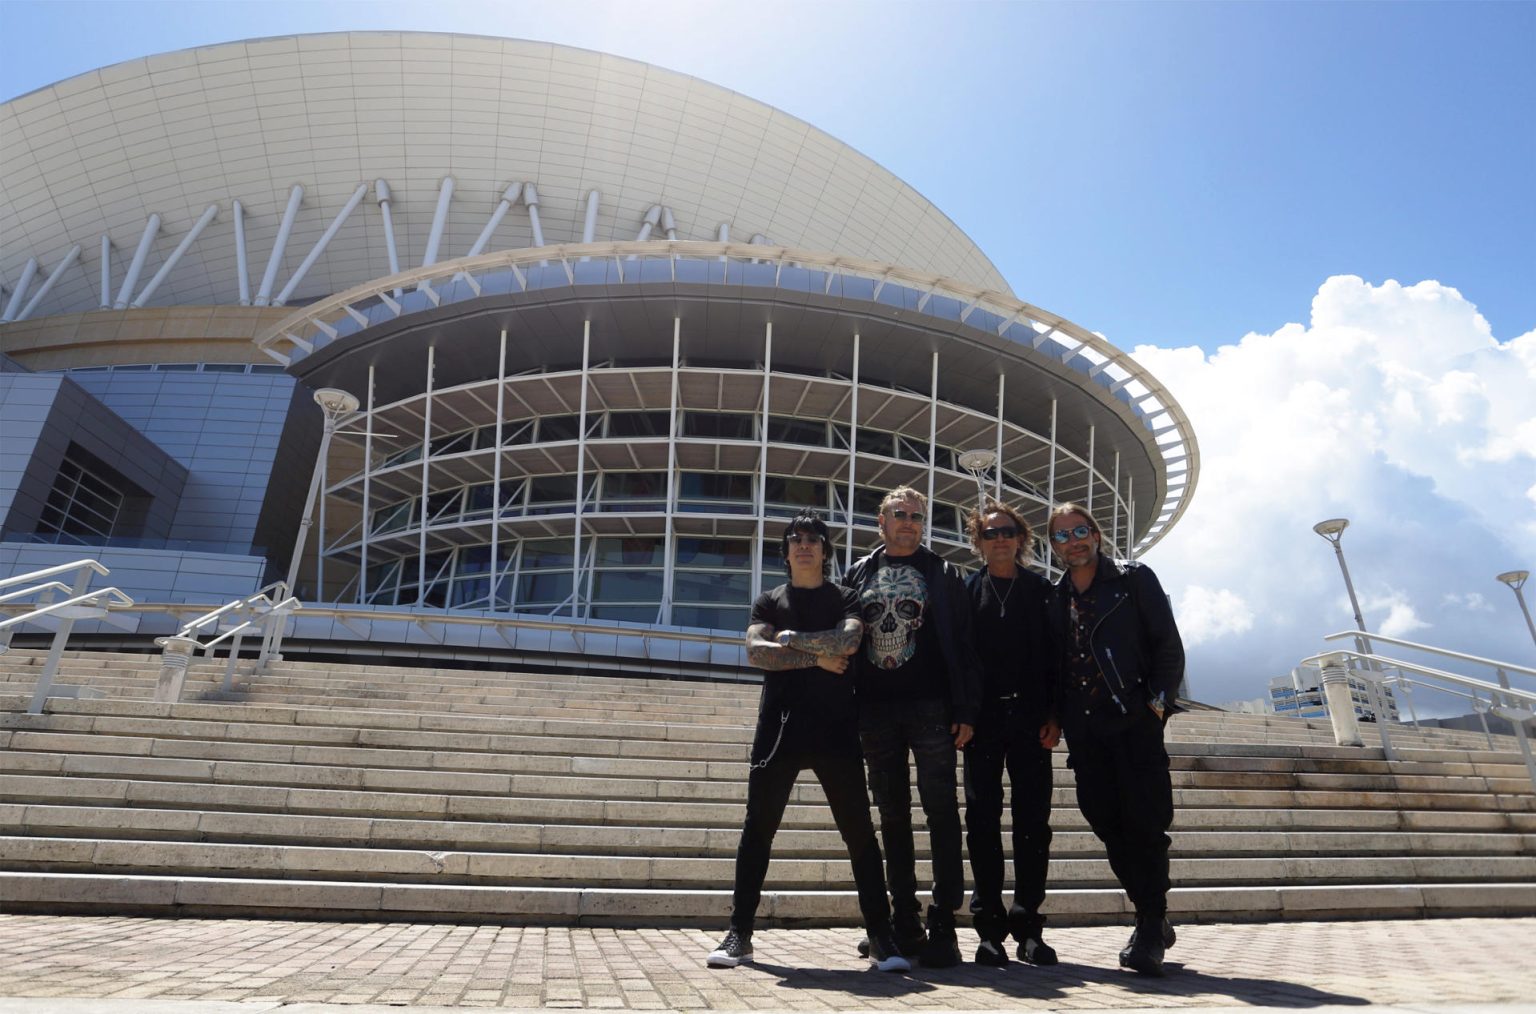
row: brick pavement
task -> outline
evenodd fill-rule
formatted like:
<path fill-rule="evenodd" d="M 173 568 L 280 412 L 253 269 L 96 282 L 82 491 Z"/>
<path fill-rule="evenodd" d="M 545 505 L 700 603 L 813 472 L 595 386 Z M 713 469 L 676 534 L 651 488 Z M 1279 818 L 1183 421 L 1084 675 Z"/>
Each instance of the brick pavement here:
<path fill-rule="evenodd" d="M 538 1009 L 571 1008 L 710 1010 L 938 1010 L 1123 1009 L 1414 1005 L 1529 1004 L 1536 993 L 1536 918 L 1182 926 L 1166 980 L 1147 980 L 1114 967 L 1128 930 L 1120 926 L 1053 929 L 1047 935 L 1064 959 L 1056 968 L 983 968 L 968 962 L 957 969 L 896 975 L 874 972 L 854 954 L 855 932 L 844 929 L 763 930 L 754 939 L 758 963 L 732 970 L 707 970 L 702 960 L 720 933 L 693 929 L 566 928 L 0 915 L 0 999 L 0 1014 L 13 1010 L 210 1010 L 238 1003 L 249 1012 L 294 1003 Z M 85 999 L 133 999 L 147 1003 L 92 1007 Z M 57 1005 L 26 1004 L 13 998 L 55 998 Z M 975 936 L 964 931 L 961 944 L 969 954 Z"/>

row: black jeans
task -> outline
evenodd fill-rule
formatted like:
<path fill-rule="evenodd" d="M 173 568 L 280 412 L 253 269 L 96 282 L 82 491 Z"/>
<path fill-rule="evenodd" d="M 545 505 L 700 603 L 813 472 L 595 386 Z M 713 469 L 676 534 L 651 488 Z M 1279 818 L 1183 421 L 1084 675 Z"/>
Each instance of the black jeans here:
<path fill-rule="evenodd" d="M 964 751 L 965 819 L 968 851 L 976 889 L 969 906 L 973 913 L 987 911 L 1003 916 L 1004 858 L 1000 825 L 1004 801 L 1003 774 L 1006 769 L 1011 789 L 1012 845 L 1014 868 L 1014 906 L 1022 911 L 1026 929 L 1039 930 L 1042 921 L 1038 913 L 1044 900 L 1052 834 L 1050 823 L 1053 777 L 1050 751 L 1042 748 L 1038 740 L 1041 723 L 1012 700 L 989 705 L 988 712 Z"/>
<path fill-rule="evenodd" d="M 882 867 L 882 857 L 873 826 L 863 766 L 854 750 L 830 754 L 780 750 L 774 753 L 763 767 L 753 767 L 749 774 L 747 808 L 736 859 L 732 925 L 743 932 L 751 933 L 769 863 L 771 845 L 800 772 L 809 769 L 814 773 L 822 787 L 850 859 L 861 911 L 867 928 L 875 932 L 890 926 L 890 913 Z"/>
<path fill-rule="evenodd" d="M 861 702 L 860 733 L 872 794 L 881 818 L 881 837 L 885 847 L 887 875 L 894 912 L 898 917 L 919 912 L 911 815 L 909 751 L 915 759 L 919 795 L 929 833 L 934 882 L 932 886 L 933 904 L 943 911 L 955 911 L 961 904 L 965 890 L 956 776 L 956 752 L 947 706 L 938 700 L 907 702 Z"/>
<path fill-rule="evenodd" d="M 1163 724 L 1149 709 L 1128 728 L 1118 733 L 1096 736 L 1091 729 L 1073 729 L 1068 736 L 1068 765 L 1074 770 L 1079 808 L 1098 838 L 1104 843 L 1112 869 L 1140 917 L 1160 919 L 1166 915 L 1166 898 L 1170 885 L 1168 852 L 1171 841 L 1166 832 L 1173 819 L 1173 798 L 1168 756 L 1163 743 Z"/>

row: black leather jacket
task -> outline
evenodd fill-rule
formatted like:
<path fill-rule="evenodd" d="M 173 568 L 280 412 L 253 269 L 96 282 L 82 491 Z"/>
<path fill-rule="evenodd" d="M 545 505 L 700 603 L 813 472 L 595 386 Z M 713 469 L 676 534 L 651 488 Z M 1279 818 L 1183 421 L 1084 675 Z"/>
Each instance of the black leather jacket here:
<path fill-rule="evenodd" d="M 1175 709 L 1174 702 L 1184 674 L 1185 654 L 1168 599 L 1152 569 L 1137 563 L 1122 564 L 1100 554 L 1094 585 L 1099 615 L 1090 635 L 1090 644 L 1101 675 L 1122 714 L 1132 714 L 1160 696 L 1166 705 L 1165 720 Z M 1052 622 L 1060 645 L 1070 644 L 1069 615 L 1070 573 L 1063 575 L 1053 590 L 1051 609 Z"/>
<path fill-rule="evenodd" d="M 930 607 L 949 687 L 949 703 L 953 722 L 975 727 L 979 715 L 982 675 L 981 664 L 974 647 L 969 597 L 960 570 L 924 547 L 920 547 L 911 557 L 903 558 L 921 570 L 931 597 Z M 878 573 L 885 554 L 885 546 L 879 546 L 870 554 L 856 561 L 840 583 L 861 593 Z M 860 664 L 863 665 L 863 652 L 859 652 Z"/>

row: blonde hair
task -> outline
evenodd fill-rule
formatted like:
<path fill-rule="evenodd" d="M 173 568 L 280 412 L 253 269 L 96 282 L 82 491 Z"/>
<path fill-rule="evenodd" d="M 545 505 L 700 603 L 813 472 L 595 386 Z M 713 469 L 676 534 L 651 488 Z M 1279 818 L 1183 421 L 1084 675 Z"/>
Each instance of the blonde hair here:
<path fill-rule="evenodd" d="M 891 504 L 905 500 L 916 500 L 922 510 L 926 514 L 928 510 L 928 504 L 927 497 L 922 493 L 908 486 L 900 486 L 887 493 L 880 503 L 879 514 L 887 514 L 887 509 Z"/>

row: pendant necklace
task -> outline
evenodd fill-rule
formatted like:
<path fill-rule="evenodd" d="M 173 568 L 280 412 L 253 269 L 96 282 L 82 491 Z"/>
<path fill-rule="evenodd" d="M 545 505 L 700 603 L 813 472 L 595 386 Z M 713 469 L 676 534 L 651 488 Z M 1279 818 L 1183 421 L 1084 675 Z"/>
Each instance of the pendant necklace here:
<path fill-rule="evenodd" d="M 1011 595 L 1014 585 L 1012 578 L 1008 579 L 1009 585 L 1006 594 L 999 595 L 993 576 L 988 572 L 987 577 L 995 598 L 999 600 L 999 618 L 1006 617 L 1006 607 L 1008 599 Z"/>

